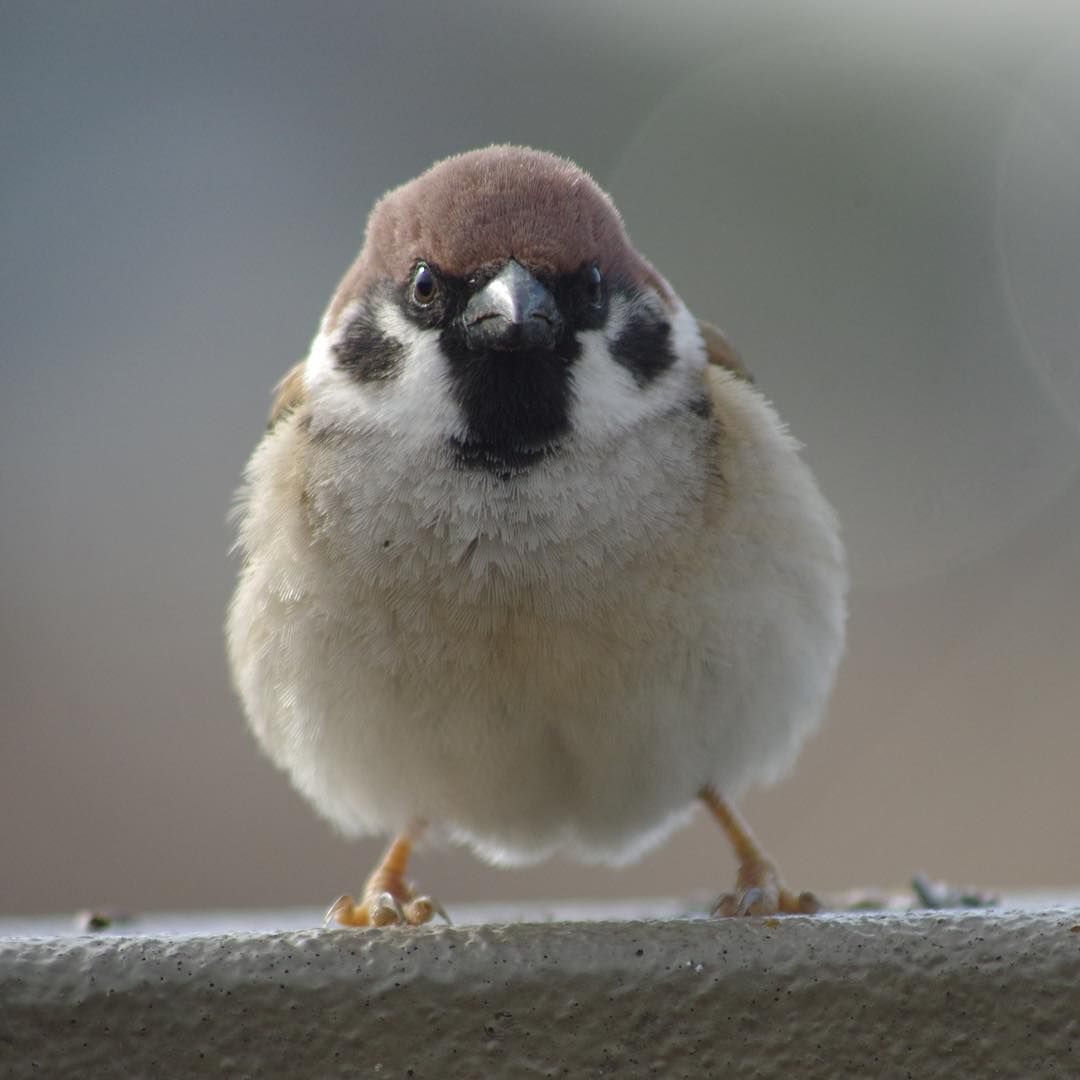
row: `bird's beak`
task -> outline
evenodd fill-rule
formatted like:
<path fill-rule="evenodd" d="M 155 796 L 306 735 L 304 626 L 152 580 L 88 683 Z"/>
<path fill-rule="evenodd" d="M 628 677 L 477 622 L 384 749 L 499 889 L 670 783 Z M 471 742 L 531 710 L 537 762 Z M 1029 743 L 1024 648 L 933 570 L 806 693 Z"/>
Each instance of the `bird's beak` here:
<path fill-rule="evenodd" d="M 552 293 L 528 271 L 514 260 L 510 260 L 499 274 L 472 296 L 465 309 L 464 320 L 468 345 L 473 350 L 510 351 L 524 349 L 553 350 L 561 329 L 562 320 Z"/>

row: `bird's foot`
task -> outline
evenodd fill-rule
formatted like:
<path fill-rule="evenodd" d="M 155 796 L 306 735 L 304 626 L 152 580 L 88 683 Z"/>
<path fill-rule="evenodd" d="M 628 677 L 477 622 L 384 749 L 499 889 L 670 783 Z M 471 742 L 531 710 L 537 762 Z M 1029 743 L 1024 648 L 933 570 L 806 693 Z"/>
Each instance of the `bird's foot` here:
<path fill-rule="evenodd" d="M 822 909 L 822 905 L 814 894 L 806 892 L 796 895 L 786 887 L 776 865 L 757 841 L 746 822 L 731 803 L 722 797 L 709 785 L 700 792 L 701 799 L 728 835 L 740 861 L 735 892 L 721 896 L 714 907 L 712 914 L 716 916 L 795 914 L 814 914 Z"/>
<path fill-rule="evenodd" d="M 746 860 L 739 867 L 735 891 L 721 896 L 714 907 L 712 914 L 719 917 L 754 915 L 797 914 L 814 914 L 822 909 L 822 904 L 812 892 L 796 894 L 784 885 L 777 867 L 770 859 L 763 857 Z"/>
<path fill-rule="evenodd" d="M 400 888 L 394 889 L 382 888 L 366 889 L 358 902 L 352 895 L 343 895 L 332 904 L 325 917 L 325 923 L 357 927 L 375 927 L 409 925 L 416 926 L 428 923 L 437 913 L 449 923 L 449 918 L 440 904 L 428 895 L 417 896 L 411 888 L 402 883 Z"/>
<path fill-rule="evenodd" d="M 341 896 L 332 904 L 325 917 L 325 924 L 335 923 L 346 926 L 375 927 L 426 924 L 438 913 L 449 924 L 449 918 L 440 904 L 429 896 L 416 894 L 414 888 L 403 880 L 406 864 L 411 850 L 413 833 L 419 830 L 415 827 L 413 832 L 399 837 L 391 844 L 382 861 L 368 879 L 359 902 L 351 895 Z"/>

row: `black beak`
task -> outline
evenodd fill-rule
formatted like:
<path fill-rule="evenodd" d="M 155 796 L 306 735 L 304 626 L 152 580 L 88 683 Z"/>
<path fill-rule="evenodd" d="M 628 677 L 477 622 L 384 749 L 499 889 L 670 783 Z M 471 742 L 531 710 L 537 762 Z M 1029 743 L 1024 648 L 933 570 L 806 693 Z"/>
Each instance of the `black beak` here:
<path fill-rule="evenodd" d="M 511 259 L 501 272 L 470 299 L 465 309 L 464 318 L 468 347 L 473 350 L 511 351 L 525 349 L 553 350 L 559 336 L 562 320 L 553 296 L 530 272 Z"/>

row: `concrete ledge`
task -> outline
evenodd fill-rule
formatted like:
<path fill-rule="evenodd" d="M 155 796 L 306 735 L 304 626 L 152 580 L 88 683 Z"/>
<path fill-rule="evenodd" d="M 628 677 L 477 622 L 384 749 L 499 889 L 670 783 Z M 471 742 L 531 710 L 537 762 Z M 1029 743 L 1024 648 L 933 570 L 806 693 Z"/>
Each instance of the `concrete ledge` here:
<path fill-rule="evenodd" d="M 434 1078 L 508 1076 L 800 1077 L 1080 1076 L 1080 906 L 1041 911 L 857 914 L 716 921 L 688 919 L 531 923 L 379 931 L 325 930 L 24 938 L 0 939 L 0 1075 L 7 1077 L 189 1076 Z"/>

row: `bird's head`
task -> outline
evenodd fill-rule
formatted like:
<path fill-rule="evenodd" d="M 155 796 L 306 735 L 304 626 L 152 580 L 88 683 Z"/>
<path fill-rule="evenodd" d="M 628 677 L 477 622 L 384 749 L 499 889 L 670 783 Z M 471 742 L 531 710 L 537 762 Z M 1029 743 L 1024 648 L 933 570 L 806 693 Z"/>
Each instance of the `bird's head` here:
<path fill-rule="evenodd" d="M 362 250 L 335 292 L 306 366 L 305 383 L 316 424 L 354 431 L 382 430 L 438 448 L 454 465 L 513 476 L 566 449 L 575 439 L 600 444 L 620 436 L 647 417 L 699 402 L 704 349 L 694 321 L 663 278 L 631 246 L 620 216 L 608 196 L 577 166 L 552 154 L 499 145 L 446 159 L 381 199 L 371 213 Z"/>

